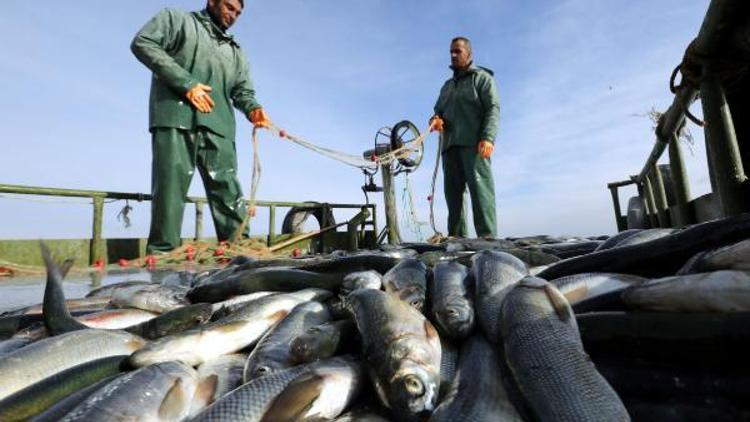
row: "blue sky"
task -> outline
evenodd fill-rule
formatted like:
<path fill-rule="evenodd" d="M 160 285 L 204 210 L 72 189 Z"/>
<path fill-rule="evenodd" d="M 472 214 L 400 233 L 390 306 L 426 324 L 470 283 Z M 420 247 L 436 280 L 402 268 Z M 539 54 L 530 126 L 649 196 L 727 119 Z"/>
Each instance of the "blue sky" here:
<path fill-rule="evenodd" d="M 663 112 L 671 102 L 667 79 L 703 20 L 708 1 L 687 0 L 635 1 L 566 0 L 494 1 L 296 0 L 262 1 L 246 0 L 246 11 L 232 30 L 248 56 L 259 99 L 275 123 L 292 133 L 324 146 L 356 155 L 371 146 L 376 129 L 407 119 L 424 128 L 442 82 L 450 76 L 448 48 L 450 39 L 458 34 L 472 38 L 476 63 L 494 70 L 501 98 L 501 123 L 493 165 L 496 184 L 500 235 L 557 234 L 589 235 L 612 233 L 615 229 L 607 183 L 638 173 L 653 145 L 652 123 L 645 115 L 652 107 Z M 7 0 L 0 15 L 0 87 L 6 99 L 0 107 L 0 126 L 4 128 L 0 183 L 147 193 L 150 189 L 150 140 L 147 128 L 149 73 L 130 53 L 129 44 L 136 31 L 162 7 L 196 10 L 205 4 L 199 0 L 105 2 L 89 0 L 44 3 Z M 364 179 L 359 171 L 265 134 L 260 136 L 263 176 L 257 198 L 271 200 L 310 200 L 351 203 L 364 202 L 360 187 Z M 76 199 L 20 198 L 0 196 L 0 238 L 64 238 L 89 236 L 91 225 L 91 206 Z M 106 205 L 105 237 L 136 237 L 148 235 L 149 204 L 133 204 L 132 226 L 127 230 L 115 218 L 123 203 Z M 437 138 L 430 136 L 423 166 L 410 177 L 420 220 L 428 221 L 428 194 Z M 693 197 L 709 191 L 702 132 L 692 126 L 695 143 L 693 156 L 686 150 Z M 241 183 L 249 189 L 251 168 L 250 125 L 238 115 L 238 151 Z M 435 214 L 440 230 L 445 230 L 446 213 L 440 182 Z M 251 232 L 266 233 L 267 215 L 261 211 Z M 187 208 L 183 233 L 190 235 L 193 224 L 192 207 Z M 203 187 L 196 176 L 190 194 L 203 196 Z M 403 178 L 397 192 L 401 203 Z"/>

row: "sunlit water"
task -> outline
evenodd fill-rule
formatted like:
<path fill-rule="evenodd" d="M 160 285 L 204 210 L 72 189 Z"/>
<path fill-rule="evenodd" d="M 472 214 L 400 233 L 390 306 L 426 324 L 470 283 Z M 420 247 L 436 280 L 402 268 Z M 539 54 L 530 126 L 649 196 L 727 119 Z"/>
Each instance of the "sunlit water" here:
<path fill-rule="evenodd" d="M 154 273 L 143 270 L 135 270 L 125 271 L 120 270 L 104 273 L 92 273 L 88 275 L 69 275 L 64 281 L 63 285 L 66 299 L 74 299 L 83 297 L 91 290 L 98 287 L 130 280 L 147 281 L 158 281 L 163 277 L 163 273 Z M 0 312 L 18 308 L 42 303 L 46 278 L 42 277 L 22 278 L 0 279 Z"/>

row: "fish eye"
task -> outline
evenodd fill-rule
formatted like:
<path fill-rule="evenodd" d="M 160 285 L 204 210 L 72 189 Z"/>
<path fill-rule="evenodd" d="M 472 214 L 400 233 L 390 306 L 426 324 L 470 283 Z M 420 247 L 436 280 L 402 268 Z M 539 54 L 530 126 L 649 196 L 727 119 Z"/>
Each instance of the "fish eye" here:
<path fill-rule="evenodd" d="M 265 366 L 259 366 L 254 370 L 255 377 L 258 377 L 263 376 L 270 372 L 270 368 L 269 368 Z"/>
<path fill-rule="evenodd" d="M 404 378 L 403 384 L 405 388 L 408 393 L 415 396 L 419 396 L 423 395 L 425 391 L 424 386 L 417 376 L 413 375 L 409 375 Z"/>

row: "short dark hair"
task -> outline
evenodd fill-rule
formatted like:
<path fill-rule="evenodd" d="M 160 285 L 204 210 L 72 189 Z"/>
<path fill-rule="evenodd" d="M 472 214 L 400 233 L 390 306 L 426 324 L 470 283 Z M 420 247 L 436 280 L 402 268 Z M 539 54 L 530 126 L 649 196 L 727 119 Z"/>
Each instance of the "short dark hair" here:
<path fill-rule="evenodd" d="M 243 9 L 244 9 L 244 0 L 239 0 L 240 3 Z"/>
<path fill-rule="evenodd" d="M 452 44 L 459 41 L 463 42 L 465 44 L 469 51 L 472 51 L 471 41 L 467 38 L 462 36 L 459 36 L 452 39 L 451 44 Z"/>

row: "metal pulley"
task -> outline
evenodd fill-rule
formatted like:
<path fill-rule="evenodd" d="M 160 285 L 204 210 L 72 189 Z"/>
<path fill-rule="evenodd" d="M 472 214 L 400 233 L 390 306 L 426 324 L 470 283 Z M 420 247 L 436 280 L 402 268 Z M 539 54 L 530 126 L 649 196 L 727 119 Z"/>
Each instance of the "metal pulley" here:
<path fill-rule="evenodd" d="M 390 140 L 391 151 L 404 147 L 407 149 L 407 153 L 399 157 L 393 170 L 394 175 L 402 173 L 409 173 L 413 172 L 418 168 L 422 161 L 424 153 L 424 145 L 420 144 L 416 146 L 413 145 L 420 135 L 418 128 L 411 122 L 407 120 L 403 120 L 395 125 L 391 131 Z"/>

